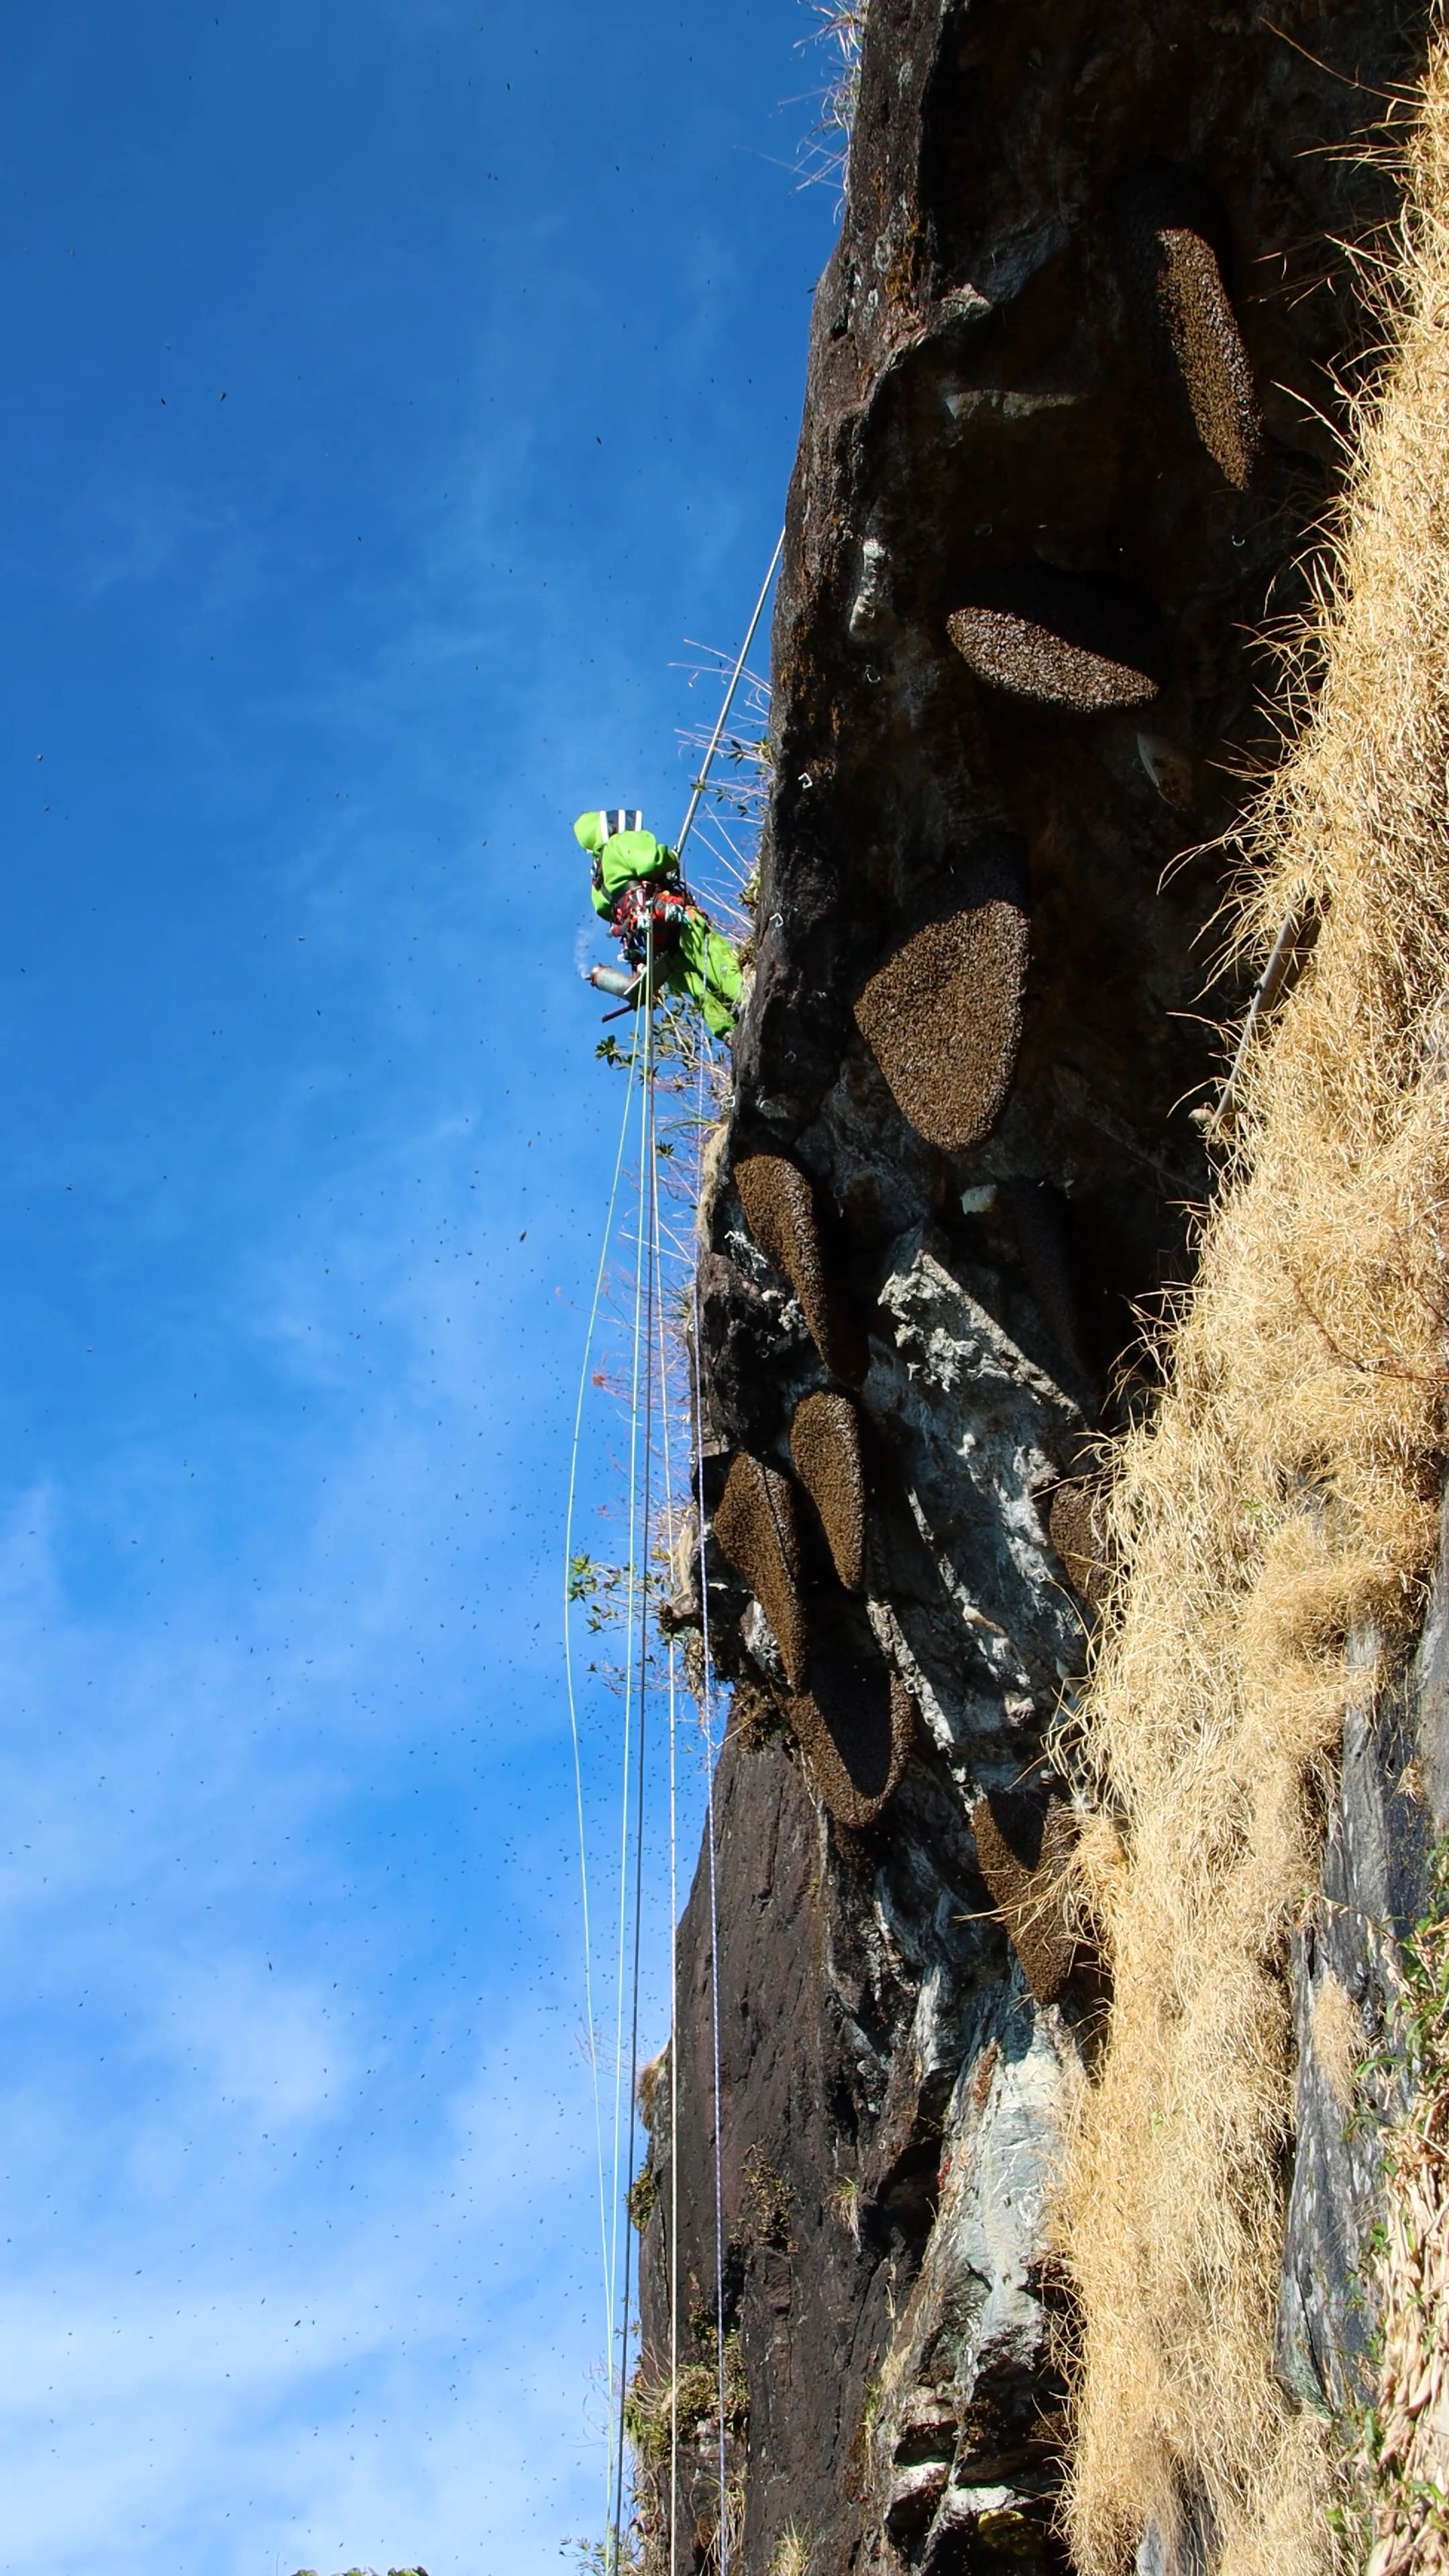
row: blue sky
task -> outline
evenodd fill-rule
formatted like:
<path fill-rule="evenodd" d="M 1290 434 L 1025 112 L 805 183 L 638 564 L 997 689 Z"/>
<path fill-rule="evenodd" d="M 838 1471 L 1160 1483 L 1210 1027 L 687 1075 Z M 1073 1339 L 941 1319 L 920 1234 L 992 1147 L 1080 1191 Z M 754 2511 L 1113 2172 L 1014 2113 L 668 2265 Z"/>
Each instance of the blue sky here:
<path fill-rule="evenodd" d="M 789 176 L 825 65 L 799 55 L 800 0 L 740 0 L 723 16 L 633 0 L 610 12 L 557 0 L 60 0 L 8 21 L 0 113 L 4 838 L 0 1327 L 0 1783 L 1 2569 L 80 2576 L 257 2576 L 422 2562 L 436 2576 L 557 2568 L 560 2540 L 600 2528 L 598 2258 L 567 1740 L 556 1637 L 564 1484 L 582 1325 L 621 1096 L 575 967 L 586 896 L 567 826 L 584 803 L 635 800 L 665 829 L 685 802 L 683 639 L 734 642 L 774 544 L 798 425 L 810 289 L 830 247 L 833 201 Z M 592 1418 L 587 1510 L 604 1496 L 617 1419 Z"/>

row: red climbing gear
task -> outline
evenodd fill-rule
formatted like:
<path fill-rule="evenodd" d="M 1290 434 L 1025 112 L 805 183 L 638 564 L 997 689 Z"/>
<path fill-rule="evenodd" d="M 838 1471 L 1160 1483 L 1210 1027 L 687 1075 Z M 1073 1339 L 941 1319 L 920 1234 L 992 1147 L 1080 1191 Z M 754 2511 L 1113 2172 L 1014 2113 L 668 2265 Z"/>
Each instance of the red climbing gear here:
<path fill-rule="evenodd" d="M 611 933 L 620 940 L 632 965 L 644 964 L 651 925 L 655 958 L 668 954 L 676 946 L 684 919 L 696 908 L 687 890 L 678 882 L 633 880 L 625 887 L 615 903 L 610 918 Z"/>

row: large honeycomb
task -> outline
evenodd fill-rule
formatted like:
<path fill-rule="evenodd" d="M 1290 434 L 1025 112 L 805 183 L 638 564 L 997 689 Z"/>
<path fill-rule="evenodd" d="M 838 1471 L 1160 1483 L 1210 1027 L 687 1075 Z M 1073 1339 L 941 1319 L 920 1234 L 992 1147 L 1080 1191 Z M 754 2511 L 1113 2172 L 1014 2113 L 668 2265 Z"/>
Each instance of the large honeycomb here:
<path fill-rule="evenodd" d="M 1261 442 L 1261 426 L 1250 366 L 1214 252 L 1207 241 L 1187 228 L 1167 227 L 1158 232 L 1157 302 L 1162 326 L 1178 366 L 1200 439 L 1231 484 L 1244 491 L 1250 485 Z"/>
<path fill-rule="evenodd" d="M 801 1585 L 801 1561 L 794 1491 L 788 1478 L 745 1451 L 733 1459 L 713 1524 L 717 1545 L 759 1603 L 772 1632 L 792 1692 L 805 1688 L 809 1662 L 808 1630 Z"/>
<path fill-rule="evenodd" d="M 1110 1574 L 1110 1564 L 1101 1528 L 1101 1499 L 1098 1487 L 1074 1480 L 1057 1486 L 1048 1507 L 1048 1534 L 1075 1590 L 1089 1604 L 1096 1607 L 1104 1597 Z"/>
<path fill-rule="evenodd" d="M 989 685 L 1038 702 L 1085 714 L 1143 707 L 1157 695 L 1167 671 L 1166 642 L 1157 612 L 1145 599 L 1106 577 L 1064 573 L 1046 565 L 1031 563 L 980 576 L 971 593 L 946 619 L 949 638 L 978 677 Z"/>
<path fill-rule="evenodd" d="M 1028 918 L 1016 904 L 998 898 L 923 927 L 868 980 L 855 1005 L 855 1019 L 903 1115 L 926 1140 L 949 1151 L 977 1145 L 990 1133 L 1008 1098 L 1020 1045 L 1029 942 Z"/>
<path fill-rule="evenodd" d="M 1016 1792 L 989 1791 L 975 1801 L 971 1816 L 981 1874 L 1020 1960 L 1033 1995 L 1042 2005 L 1057 2001 L 1070 1981 L 1078 1944 L 1062 1886 L 1078 1835 L 1076 1816 L 1068 1801 L 1050 1794 L 1045 1800 Z"/>
<path fill-rule="evenodd" d="M 1128 275 L 1146 309 L 1162 365 L 1173 375 L 1203 446 L 1235 489 L 1249 489 L 1261 450 L 1262 424 L 1250 363 L 1224 279 L 1214 233 L 1221 231 L 1221 217 L 1199 181 L 1189 172 L 1156 162 L 1139 169 L 1125 185 L 1119 205 Z"/>
<path fill-rule="evenodd" d="M 914 1708 L 909 1694 L 866 1632 L 858 1639 L 846 1632 L 816 1646 L 811 1656 L 809 1689 L 789 1697 L 785 1711 L 800 1743 L 819 1794 L 832 1815 L 847 1828 L 859 1830 L 875 1821 L 898 1786 L 914 1734 Z"/>
<path fill-rule="evenodd" d="M 830 1373 L 850 1384 L 859 1384 L 867 1372 L 868 1352 L 863 1334 L 836 1295 L 828 1273 L 811 1183 L 786 1157 L 757 1153 L 736 1164 L 733 1174 L 752 1238 L 793 1289 L 812 1337 Z"/>
<path fill-rule="evenodd" d="M 801 1482 L 819 1514 L 838 1580 L 847 1592 L 859 1594 L 865 1587 L 865 1494 L 859 1421 L 853 1401 L 841 1392 L 820 1390 L 805 1397 L 795 1410 L 790 1431 L 791 1456 Z"/>

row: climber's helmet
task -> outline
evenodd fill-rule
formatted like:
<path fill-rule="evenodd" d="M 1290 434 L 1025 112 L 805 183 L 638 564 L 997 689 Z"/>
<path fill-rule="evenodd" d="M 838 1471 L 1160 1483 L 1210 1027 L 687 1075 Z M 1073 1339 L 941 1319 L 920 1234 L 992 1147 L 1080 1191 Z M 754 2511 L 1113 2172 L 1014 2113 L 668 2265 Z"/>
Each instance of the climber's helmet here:
<path fill-rule="evenodd" d="M 643 812 L 639 809 L 594 809 L 579 816 L 573 828 L 576 840 L 587 853 L 596 857 L 609 839 L 619 832 L 641 830 Z"/>

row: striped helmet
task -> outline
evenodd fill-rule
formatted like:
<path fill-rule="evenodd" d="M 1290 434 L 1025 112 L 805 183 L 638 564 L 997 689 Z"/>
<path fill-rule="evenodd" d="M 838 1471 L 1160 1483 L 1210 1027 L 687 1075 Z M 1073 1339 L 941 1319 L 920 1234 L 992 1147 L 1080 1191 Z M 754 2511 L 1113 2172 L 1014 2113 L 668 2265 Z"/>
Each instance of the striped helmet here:
<path fill-rule="evenodd" d="M 581 847 L 595 856 L 615 834 L 624 831 L 636 831 L 642 828 L 642 810 L 618 808 L 614 809 L 591 809 L 577 818 L 574 827 L 575 836 Z"/>

